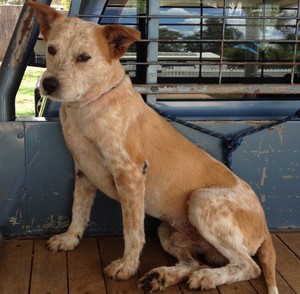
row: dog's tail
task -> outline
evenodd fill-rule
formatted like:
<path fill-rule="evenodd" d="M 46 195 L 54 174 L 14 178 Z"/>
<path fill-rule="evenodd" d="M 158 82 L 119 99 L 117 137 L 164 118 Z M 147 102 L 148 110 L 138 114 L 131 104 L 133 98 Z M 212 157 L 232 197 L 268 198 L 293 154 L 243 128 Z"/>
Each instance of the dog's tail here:
<path fill-rule="evenodd" d="M 266 230 L 265 238 L 261 246 L 258 250 L 257 253 L 258 257 L 265 279 L 268 290 L 268 294 L 279 294 L 278 289 L 276 285 L 276 269 L 275 271 L 276 263 L 276 255 L 271 236 L 268 230 Z"/>

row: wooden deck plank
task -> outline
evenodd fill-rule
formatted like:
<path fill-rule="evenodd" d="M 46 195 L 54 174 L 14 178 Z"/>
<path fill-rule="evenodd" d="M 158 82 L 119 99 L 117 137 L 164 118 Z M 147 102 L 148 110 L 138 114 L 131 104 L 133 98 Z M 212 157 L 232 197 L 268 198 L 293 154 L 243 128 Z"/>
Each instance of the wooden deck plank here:
<path fill-rule="evenodd" d="M 276 267 L 278 272 L 296 293 L 300 293 L 300 261 L 293 252 L 291 252 L 289 248 L 285 246 L 285 245 L 276 235 L 272 235 L 273 242 L 277 256 L 277 265 Z"/>
<path fill-rule="evenodd" d="M 41 239 L 42 240 L 34 240 L 34 255 L 32 268 L 32 272 L 30 294 L 53 293 L 67 294 L 68 292 L 67 267 L 66 252 L 59 252 L 55 253 L 51 252 L 45 247 L 46 241 Z"/>
<path fill-rule="evenodd" d="M 300 257 L 300 233 L 278 233 L 277 235 L 297 256 L 299 259 Z"/>
<path fill-rule="evenodd" d="M 87 293 L 91 294 L 102 293 L 106 293 L 105 284 L 98 249 L 97 239 L 85 238 L 87 239 L 83 239 L 79 247 L 74 250 L 67 253 L 68 267 L 69 293 L 72 294 L 78 294 Z"/>
<path fill-rule="evenodd" d="M 276 280 L 279 293 L 289 294 L 293 294 L 295 293 L 283 278 L 276 272 Z M 261 275 L 258 279 L 254 279 L 250 281 L 253 286 L 258 293 L 261 294 L 268 294 L 267 289 L 263 274 L 261 274 Z"/>
<path fill-rule="evenodd" d="M 1 246 L 0 255 L 0 294 L 28 293 L 30 282 L 30 277 L 32 258 L 33 245 L 33 241 L 29 240 L 12 240 L 8 241 L 3 241 Z"/>
<path fill-rule="evenodd" d="M 26 293 L 30 294 L 51 293 L 67 294 L 96 293 L 106 294 L 129 293 L 143 293 L 137 288 L 139 276 L 158 266 L 175 264 L 176 260 L 164 252 L 156 237 L 147 237 L 147 241 L 141 257 L 139 273 L 127 281 L 115 281 L 104 276 L 102 269 L 112 261 L 122 256 L 123 252 L 123 239 L 119 237 L 102 237 L 98 238 L 85 238 L 77 249 L 71 252 L 50 253 L 45 247 L 46 240 L 3 240 L 0 250 L 0 294 Z M 281 233 L 277 235 L 272 235 L 277 256 L 277 283 L 280 294 L 300 294 L 300 259 L 298 255 L 300 233 Z M 230 285 L 223 285 L 215 289 L 207 291 L 190 291 L 185 283 L 167 289 L 164 293 L 169 294 L 232 294 L 236 293 L 251 294 L 266 294 L 267 292 L 263 275 L 260 278 Z"/>
<path fill-rule="evenodd" d="M 253 288 L 249 281 L 241 281 L 243 282 L 234 283 L 234 284 L 218 286 L 218 288 L 221 294 L 234 294 L 234 293 L 238 294 L 242 293 L 253 294 L 257 294 L 256 290 Z"/>
<path fill-rule="evenodd" d="M 124 248 L 123 242 L 123 238 L 108 237 L 106 238 L 102 238 L 98 239 L 98 244 L 100 251 L 103 269 L 107 266 L 113 261 L 121 257 L 122 257 Z M 105 280 L 107 293 L 112 294 L 126 294 L 124 293 L 133 294 L 139 294 L 142 292 L 138 288 L 138 283 L 139 277 L 140 276 L 136 275 L 128 280 L 122 281 L 116 281 L 105 276 Z"/>
<path fill-rule="evenodd" d="M 218 289 L 201 290 L 190 290 L 187 284 L 188 283 L 181 283 L 180 285 L 182 290 L 184 294 L 219 294 L 220 292 L 219 293 Z"/>

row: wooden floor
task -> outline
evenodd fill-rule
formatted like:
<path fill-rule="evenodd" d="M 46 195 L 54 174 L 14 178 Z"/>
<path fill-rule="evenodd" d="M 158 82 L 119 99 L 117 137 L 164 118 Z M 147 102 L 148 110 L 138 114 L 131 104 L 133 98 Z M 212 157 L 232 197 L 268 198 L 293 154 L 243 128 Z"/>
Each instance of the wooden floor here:
<path fill-rule="evenodd" d="M 122 255 L 123 245 L 122 239 L 117 237 L 103 237 L 99 238 L 85 238 L 77 249 L 71 252 L 49 253 L 45 247 L 45 240 L 41 239 L 33 240 L 3 240 L 0 251 L 0 294 L 60 294 L 69 293 L 73 294 L 112 293 L 142 293 L 137 288 L 139 277 L 154 267 L 175 263 L 174 259 L 164 253 L 156 237 L 148 237 L 147 242 L 141 257 L 141 262 L 138 274 L 129 280 L 125 281 L 114 281 L 103 276 L 103 268 L 113 260 Z M 280 233 L 272 235 L 277 255 L 277 277 L 279 293 L 300 293 L 300 233 Z M 189 291 L 185 283 L 168 288 L 164 293 L 193 293 L 230 294 L 235 293 L 248 294 L 267 293 L 264 281 L 261 277 L 258 279 L 221 287 L 208 291 Z"/>

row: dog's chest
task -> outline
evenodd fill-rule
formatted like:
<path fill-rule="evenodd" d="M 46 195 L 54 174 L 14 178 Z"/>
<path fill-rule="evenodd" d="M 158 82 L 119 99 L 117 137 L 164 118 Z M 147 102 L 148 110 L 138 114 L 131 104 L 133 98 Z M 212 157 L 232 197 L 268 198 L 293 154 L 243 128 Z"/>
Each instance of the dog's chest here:
<path fill-rule="evenodd" d="M 122 168 L 123 165 L 128 165 L 128 155 L 124 143 L 124 135 L 129 124 L 129 121 L 121 117 L 116 109 L 104 112 L 94 116 L 90 119 L 86 119 L 83 112 L 78 112 L 66 109 L 61 119 L 63 127 L 64 135 L 67 145 L 76 161 L 83 169 L 87 169 L 91 162 L 96 160 L 110 169 Z"/>

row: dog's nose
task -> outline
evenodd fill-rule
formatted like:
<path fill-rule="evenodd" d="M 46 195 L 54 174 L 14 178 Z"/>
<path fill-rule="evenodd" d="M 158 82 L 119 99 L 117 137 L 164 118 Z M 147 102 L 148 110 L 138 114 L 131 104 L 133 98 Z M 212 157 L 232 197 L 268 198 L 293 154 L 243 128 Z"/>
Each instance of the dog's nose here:
<path fill-rule="evenodd" d="M 49 78 L 45 78 L 42 83 L 44 90 L 48 93 L 46 94 L 50 95 L 56 91 L 59 87 L 59 82 L 57 78 L 53 77 L 47 77 Z"/>

